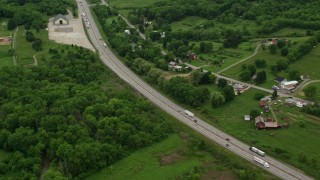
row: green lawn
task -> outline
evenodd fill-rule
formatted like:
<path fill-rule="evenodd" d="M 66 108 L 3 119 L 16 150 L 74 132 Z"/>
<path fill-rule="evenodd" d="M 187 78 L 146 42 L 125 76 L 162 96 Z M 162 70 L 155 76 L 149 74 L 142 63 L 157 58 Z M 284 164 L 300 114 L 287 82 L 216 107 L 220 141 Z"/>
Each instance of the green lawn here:
<path fill-rule="evenodd" d="M 303 74 L 308 75 L 313 78 L 318 79 L 320 79 L 320 45 L 319 45 L 315 48 L 309 53 L 303 57 L 301 58 L 303 59 L 298 60 L 294 63 L 290 65 L 290 68 L 293 69 L 300 71 Z"/>
<path fill-rule="evenodd" d="M 25 28 L 21 26 L 20 25 L 18 32 L 17 31 L 16 43 L 15 47 L 17 55 L 17 63 L 20 65 L 26 65 L 34 63 L 33 55 L 40 53 L 41 51 L 35 51 L 32 47 L 32 42 L 30 42 L 26 41 L 25 34 Z M 63 45 L 58 44 L 53 41 L 49 40 L 48 35 L 48 31 L 42 29 L 38 32 L 32 30 L 33 33 L 36 38 L 40 38 L 42 41 L 42 46 L 43 50 L 42 51 L 47 51 L 50 49 L 49 48 L 61 46 Z M 41 65 L 41 61 L 37 62 Z M 37 56 L 38 60 L 39 60 L 39 56 Z"/>

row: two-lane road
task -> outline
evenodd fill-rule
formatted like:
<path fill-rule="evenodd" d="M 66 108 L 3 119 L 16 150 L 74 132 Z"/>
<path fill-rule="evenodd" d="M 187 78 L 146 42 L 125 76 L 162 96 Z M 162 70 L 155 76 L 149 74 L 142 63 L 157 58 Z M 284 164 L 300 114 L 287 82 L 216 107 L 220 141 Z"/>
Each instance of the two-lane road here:
<path fill-rule="evenodd" d="M 120 77 L 156 105 L 186 125 L 225 148 L 227 143 L 231 144 L 227 148 L 231 151 L 249 161 L 259 166 L 261 166 L 253 161 L 253 156 L 258 156 L 249 150 L 249 146 L 223 132 L 203 121 L 197 117 L 192 118 L 183 113 L 184 109 L 167 98 L 158 92 L 142 80 L 127 67 L 111 52 L 109 48 L 103 46 L 103 41 L 98 38 L 103 36 L 101 36 L 93 19 L 87 3 L 84 1 L 79 6 L 81 11 L 85 13 L 91 25 L 87 31 L 91 41 L 98 50 L 101 60 L 106 65 Z M 296 169 L 288 165 L 275 160 L 270 157 L 260 157 L 270 164 L 270 168 L 264 168 L 269 172 L 283 179 L 293 180 L 298 179 L 312 179 Z M 226 138 L 230 138 L 230 142 L 226 141 Z M 196 124 L 194 120 L 197 120 Z"/>

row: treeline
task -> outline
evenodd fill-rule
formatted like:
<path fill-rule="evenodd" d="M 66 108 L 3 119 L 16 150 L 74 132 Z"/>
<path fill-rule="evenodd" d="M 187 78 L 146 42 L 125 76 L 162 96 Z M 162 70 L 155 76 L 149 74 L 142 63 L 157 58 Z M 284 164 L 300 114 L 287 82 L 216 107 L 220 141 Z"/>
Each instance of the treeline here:
<path fill-rule="evenodd" d="M 0 176 L 24 179 L 36 179 L 40 174 L 41 161 L 43 157 L 48 157 L 51 167 L 56 167 L 66 176 L 72 179 L 83 176 L 90 172 L 103 168 L 126 156 L 132 151 L 159 141 L 166 137 L 168 133 L 173 131 L 170 125 L 159 115 L 155 115 L 155 110 L 147 100 L 135 96 L 127 89 L 120 90 L 116 87 L 123 86 L 116 79 L 113 74 L 107 71 L 107 75 L 102 73 L 106 71 L 98 61 L 98 57 L 89 51 L 82 48 L 65 46 L 61 48 L 50 49 L 50 55 L 42 58 L 45 64 L 44 66 L 27 69 L 20 67 L 4 67 L 0 72 L 0 148 L 7 152 L 8 156 L 0 162 Z M 101 86 L 102 82 L 107 89 L 103 90 Z M 103 79 L 99 77 L 106 77 L 109 79 Z"/>
<path fill-rule="evenodd" d="M 289 61 L 293 63 L 294 62 L 298 60 L 308 53 L 317 45 L 320 40 L 320 32 L 317 36 L 317 37 L 314 36 L 309 38 L 309 39 L 302 44 L 297 47 L 297 48 L 292 50 L 288 55 L 288 57 Z"/>
<path fill-rule="evenodd" d="M 52 1 L 50 0 L 9 0 L 6 2 L 0 2 L 0 17 L 9 18 L 8 23 L 8 29 L 11 30 L 17 26 L 24 25 L 26 29 L 35 28 L 33 29 L 39 30 L 46 27 L 47 21 L 47 17 L 59 14 L 67 14 L 66 8 L 71 7 L 74 15 L 77 15 L 77 6 L 75 1 L 67 0 Z"/>

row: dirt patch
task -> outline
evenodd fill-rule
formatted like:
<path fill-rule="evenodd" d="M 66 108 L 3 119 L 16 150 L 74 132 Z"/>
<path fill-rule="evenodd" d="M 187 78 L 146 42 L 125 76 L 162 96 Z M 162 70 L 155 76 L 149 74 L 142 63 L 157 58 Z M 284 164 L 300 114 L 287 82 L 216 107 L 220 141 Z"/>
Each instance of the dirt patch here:
<path fill-rule="evenodd" d="M 176 152 L 173 153 L 169 155 L 163 156 L 160 161 L 160 165 L 163 166 L 167 165 L 172 164 L 179 161 L 183 159 L 183 157 Z"/>
<path fill-rule="evenodd" d="M 212 170 L 210 171 L 209 171 L 203 175 L 202 175 L 200 179 L 203 180 L 213 180 L 211 179 L 220 180 L 235 180 L 238 178 L 230 171 L 222 171 Z"/>
<path fill-rule="evenodd" d="M 11 43 L 12 42 L 12 38 L 8 37 L 5 36 L 5 37 L 0 36 L 0 45 L 7 45 Z"/>

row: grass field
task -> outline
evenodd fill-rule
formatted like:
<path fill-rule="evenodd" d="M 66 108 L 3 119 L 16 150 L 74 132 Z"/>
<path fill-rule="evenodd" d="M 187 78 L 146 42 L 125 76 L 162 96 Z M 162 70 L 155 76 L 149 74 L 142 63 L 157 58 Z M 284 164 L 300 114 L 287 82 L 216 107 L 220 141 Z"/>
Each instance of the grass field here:
<path fill-rule="evenodd" d="M 311 78 L 320 79 L 320 45 L 318 45 L 318 46 L 311 51 L 311 52 L 306 55 L 301 59 L 290 65 L 290 68 L 293 69 L 300 71 L 303 74 L 309 75 Z"/>
<path fill-rule="evenodd" d="M 28 65 L 34 63 L 33 55 L 37 54 L 41 51 L 35 51 L 32 47 L 32 42 L 28 42 L 25 37 L 25 31 L 24 27 L 19 27 L 19 29 L 17 33 L 15 49 L 16 49 L 17 57 L 17 63 L 20 65 Z M 55 47 L 60 46 L 60 45 L 48 39 L 48 31 L 42 29 L 38 32 L 32 30 L 33 33 L 36 38 L 40 38 L 42 41 L 42 46 L 43 50 L 42 51 L 48 51 L 50 47 Z M 41 60 L 37 62 L 41 65 Z"/>
<path fill-rule="evenodd" d="M 110 179 L 125 180 L 129 179 L 133 180 L 144 179 L 160 179 L 173 179 L 178 176 L 182 175 L 185 172 L 187 172 L 194 167 L 199 166 L 201 163 L 197 157 L 180 155 L 186 147 L 186 145 L 181 138 L 177 135 L 173 135 L 163 141 L 162 142 L 147 148 L 141 150 L 134 153 L 128 157 L 118 162 L 111 167 L 107 168 L 96 174 L 88 177 L 87 179 L 93 179 L 97 180 Z M 207 154 L 202 154 L 200 158 L 203 161 L 210 161 L 214 159 Z M 165 157 L 167 157 L 166 162 L 164 162 Z"/>

